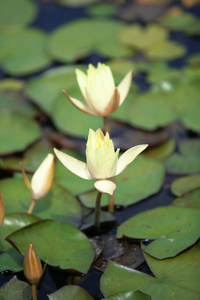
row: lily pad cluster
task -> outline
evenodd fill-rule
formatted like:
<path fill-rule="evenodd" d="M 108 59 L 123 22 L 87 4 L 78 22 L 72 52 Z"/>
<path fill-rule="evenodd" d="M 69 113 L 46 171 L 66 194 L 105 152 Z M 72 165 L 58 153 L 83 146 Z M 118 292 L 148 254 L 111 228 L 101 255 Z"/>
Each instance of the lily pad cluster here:
<path fill-rule="evenodd" d="M 199 161 L 200 147 L 199 137 L 200 129 L 199 71 L 200 59 L 198 48 L 192 55 L 185 39 L 192 42 L 200 32 L 200 23 L 197 17 L 187 10 L 197 4 L 197 0 L 182 0 L 182 9 L 173 6 L 172 1 L 140 0 L 134 2 L 86 0 L 67 0 L 41 1 L 43 7 L 75 11 L 80 8 L 83 14 L 79 19 L 61 24 L 48 32 L 43 30 L 42 26 L 35 25 L 41 16 L 41 2 L 30 0 L 0 0 L 0 63 L 2 78 L 0 85 L 0 166 L 1 173 L 0 187 L 6 214 L 0 232 L 0 272 L 12 271 L 14 276 L 23 273 L 23 257 L 29 244 L 33 244 L 43 265 L 47 264 L 50 276 L 54 271 L 61 276 L 80 276 L 81 285 L 69 284 L 46 292 L 46 298 L 51 300 L 68 299 L 93 300 L 96 292 L 87 291 L 84 282 L 92 268 L 102 273 L 99 298 L 114 300 L 121 299 L 140 300 L 161 299 L 165 300 L 193 299 L 200 299 L 199 278 L 200 247 L 198 242 L 200 223 L 200 165 Z M 149 144 L 149 148 L 115 179 L 117 187 L 114 197 L 116 210 L 114 214 L 108 212 L 109 196 L 104 194 L 101 201 L 101 232 L 94 232 L 94 211 L 97 192 L 94 188 L 94 182 L 81 179 L 70 172 L 59 161 L 55 162 L 54 182 L 51 191 L 37 203 L 32 214 L 27 213 L 31 200 L 31 194 L 24 184 L 21 172 L 20 162 L 30 178 L 43 160 L 56 147 L 81 161 L 85 161 L 85 144 L 89 128 L 104 128 L 101 118 L 84 114 L 76 109 L 62 93 L 63 88 L 71 96 L 84 100 L 76 80 L 75 69 L 79 69 L 85 72 L 87 63 L 94 63 L 105 60 L 111 69 L 117 86 L 128 71 L 133 69 L 133 82 L 129 93 L 122 107 L 108 117 L 108 124 L 115 147 L 124 151 L 138 144 Z M 0 299 L 32 299 L 31 285 L 13 276 L 0 289 Z M 116 237 L 109 235 L 110 228 L 117 230 Z"/>

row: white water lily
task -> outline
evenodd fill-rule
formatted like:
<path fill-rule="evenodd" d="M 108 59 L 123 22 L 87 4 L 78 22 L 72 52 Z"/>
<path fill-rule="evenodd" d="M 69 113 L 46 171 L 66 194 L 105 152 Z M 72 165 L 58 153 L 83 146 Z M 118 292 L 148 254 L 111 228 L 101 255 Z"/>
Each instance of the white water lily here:
<path fill-rule="evenodd" d="M 38 200 L 45 196 L 49 191 L 51 188 L 53 183 L 54 169 L 54 155 L 52 154 L 48 154 L 47 156 L 42 162 L 39 167 L 34 174 L 30 182 L 21 164 L 21 168 L 25 185 L 31 190 L 32 197 L 34 200 Z"/>
<path fill-rule="evenodd" d="M 118 86 L 116 88 L 114 81 L 112 73 L 110 67 L 104 64 L 98 63 L 97 68 L 90 64 L 87 71 L 87 75 L 79 69 L 76 69 L 77 80 L 81 91 L 83 95 L 86 104 L 68 95 L 64 89 L 63 91 L 72 104 L 80 110 L 86 113 L 91 115 L 105 117 L 115 111 L 121 106 L 125 99 L 128 93 L 131 86 L 132 78 L 132 70 L 130 70 Z"/>
<path fill-rule="evenodd" d="M 112 181 L 108 180 L 108 178 L 111 178 L 119 174 L 148 146 L 147 144 L 141 145 L 136 146 L 131 148 L 124 153 L 118 158 L 120 148 L 115 153 L 113 142 L 110 138 L 108 132 L 107 132 L 105 136 L 100 128 L 95 132 L 90 128 L 88 139 L 86 146 L 86 163 L 79 160 L 71 156 L 56 149 L 54 149 L 56 155 L 63 165 L 72 172 L 81 178 L 89 180 L 93 179 L 97 180 L 94 185 L 97 190 L 102 193 L 106 193 L 112 195 L 116 188 L 116 184 Z"/>

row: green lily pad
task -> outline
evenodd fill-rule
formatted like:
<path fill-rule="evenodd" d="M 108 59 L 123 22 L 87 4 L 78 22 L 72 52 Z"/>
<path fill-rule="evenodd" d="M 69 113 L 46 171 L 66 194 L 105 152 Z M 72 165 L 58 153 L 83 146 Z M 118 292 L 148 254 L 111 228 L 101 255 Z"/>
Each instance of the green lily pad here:
<path fill-rule="evenodd" d="M 1 0 L 0 5 L 0 26 L 1 30 L 6 29 L 12 29 L 18 27 L 22 27 L 30 23 L 35 19 L 37 12 L 37 5 L 35 2 L 28 0 L 17 0 L 19 1 L 11 0 Z"/>
<path fill-rule="evenodd" d="M 199 244 L 187 251 L 179 255 L 174 258 L 162 260 L 158 260 L 144 253 L 147 262 L 155 277 L 153 277 L 144 273 L 118 265 L 110 261 L 107 269 L 101 278 L 101 290 L 105 297 L 116 293 L 141 290 L 140 291 L 149 295 L 156 300 L 165 300 L 178 299 L 187 300 L 189 299 L 198 300 L 200 296 L 199 281 L 200 272 L 199 268 L 200 258 Z"/>
<path fill-rule="evenodd" d="M 37 221 L 40 220 L 38 217 L 24 213 L 11 213 L 13 214 L 9 214 L 5 215 L 4 223 L 2 227 L 1 226 L 0 237 L 0 252 L 1 250 L 0 259 L 0 271 L 10 270 L 16 272 L 21 271 L 23 268 L 23 259 L 22 255 L 17 252 L 5 239 L 6 236 L 17 230 Z"/>
<path fill-rule="evenodd" d="M 200 64 L 200 53 L 196 53 L 192 55 L 188 58 L 188 63 L 193 67 L 198 67 Z"/>
<path fill-rule="evenodd" d="M 79 7 L 94 3 L 99 2 L 99 0 L 56 0 L 56 2 L 62 5 L 72 7 Z"/>
<path fill-rule="evenodd" d="M 114 196 L 115 205 L 119 205 L 126 206 L 136 203 L 158 192 L 162 185 L 164 178 L 164 168 L 162 164 L 158 161 L 152 158 L 140 155 L 140 156 L 133 161 L 124 172 L 119 175 L 114 179 L 117 186 Z M 93 191 L 79 196 L 82 202 L 88 207 L 95 207 L 96 191 Z M 109 198 L 108 195 L 103 196 L 101 202 L 101 206 L 107 206 L 109 202 Z M 145 185 L 145 189 L 143 188 Z"/>
<path fill-rule="evenodd" d="M 142 51 L 151 59 L 155 59 L 168 60 L 177 58 L 183 56 L 186 52 L 186 48 L 181 45 L 177 43 L 168 40 L 169 35 L 167 30 L 159 25 L 155 24 L 151 24 L 144 28 L 142 26 L 133 24 L 135 25 L 128 25 L 125 29 L 120 30 L 119 37 L 120 41 L 124 44 L 130 46 L 134 49 Z"/>
<path fill-rule="evenodd" d="M 145 151 L 145 155 L 161 160 L 163 160 L 165 159 L 172 154 L 175 149 L 175 140 L 172 138 L 166 142 L 162 144 L 152 148 L 148 149 Z"/>
<path fill-rule="evenodd" d="M 182 31 L 189 35 L 198 35 L 200 31 L 200 22 L 199 20 L 194 14 L 187 12 L 180 11 L 180 12 L 176 14 L 168 13 L 162 17 L 160 19 L 160 23 L 165 27 L 173 31 Z"/>
<path fill-rule="evenodd" d="M 1 300 L 14 300 L 12 299 L 19 300 L 31 300 L 32 298 L 32 292 L 31 285 L 23 281 L 18 280 L 16 275 L 12 279 L 0 288 L 0 296 Z"/>
<path fill-rule="evenodd" d="M 181 175 L 188 174 L 192 174 L 199 173 L 200 171 L 200 162 L 199 158 L 195 157 L 189 157 L 180 155 L 176 153 L 174 154 L 173 154 L 164 162 L 166 169 L 167 173 L 172 174 Z"/>
<path fill-rule="evenodd" d="M 185 176 L 177 179 L 173 181 L 172 185 L 171 186 L 171 190 L 173 194 L 177 196 L 181 196 L 188 192 L 197 188 L 200 188 L 200 175 L 192 175 L 188 176 Z"/>
<path fill-rule="evenodd" d="M 1 127 L 0 136 L 1 143 L 0 146 L 0 155 L 8 154 L 13 153 L 18 151 L 22 151 L 29 145 L 39 138 L 41 137 L 41 131 L 39 125 L 34 121 L 22 114 L 18 113 L 15 114 L 8 111 L 2 110 L 0 112 L 0 129 Z"/>
<path fill-rule="evenodd" d="M 66 97 L 65 95 L 61 95 L 61 96 L 57 98 L 54 104 L 53 109 L 53 113 L 52 117 L 58 129 L 69 134 L 74 135 L 79 137 L 84 136 L 84 137 L 88 135 L 89 130 L 92 125 L 92 129 L 96 131 L 98 128 L 102 128 L 103 126 L 103 121 L 101 117 L 91 116 L 82 112 L 73 106 L 70 102 Z"/>
<path fill-rule="evenodd" d="M 33 117 L 35 116 L 37 110 L 31 104 L 27 102 L 24 96 L 23 90 L 24 86 L 24 82 L 22 81 L 10 79 L 6 79 L 1 81 L 0 88 L 0 111 L 3 112 L 7 113 L 7 112 L 15 114 L 22 114 L 26 116 Z"/>
<path fill-rule="evenodd" d="M 114 57 L 114 58 L 126 56 L 126 55 L 130 54 L 130 50 L 126 46 L 122 45 L 118 42 L 117 35 L 119 31 L 124 27 L 124 24 L 118 21 L 103 19 L 97 18 L 99 19 L 80 19 L 64 25 L 52 32 L 49 39 L 49 50 L 52 57 L 57 60 L 68 63 L 76 61 L 84 58 L 95 52 L 105 57 Z"/>
<path fill-rule="evenodd" d="M 195 209 L 199 209 L 200 211 L 200 200 L 199 202 L 200 196 L 200 188 L 193 190 L 188 192 L 182 196 L 179 197 L 174 200 L 171 204 L 171 205 L 179 207 L 186 207 Z"/>
<path fill-rule="evenodd" d="M 87 291 L 82 288 L 78 286 L 73 285 L 69 285 L 63 287 L 57 291 L 53 293 L 48 295 L 49 300 L 61 300 L 65 299 L 66 300 L 75 300 L 79 299 L 84 300 L 93 300 L 93 296 L 92 298 Z"/>
<path fill-rule="evenodd" d="M 41 218 L 51 218 L 59 222 L 67 222 L 76 226 L 80 225 L 82 214 L 82 210 L 80 205 L 76 199 L 66 188 L 62 187 L 58 184 L 54 183 L 53 187 L 47 195 L 36 203 L 33 212 L 35 215 Z M 32 201 L 30 190 L 26 187 L 24 183 L 22 178 L 14 177 L 16 178 L 8 178 L 1 181 L 1 186 L 2 196 L 4 200 L 5 210 L 8 213 L 19 211 L 22 212 L 27 211 Z"/>
<path fill-rule="evenodd" d="M 109 300 L 151 300 L 151 297 L 139 291 L 130 291 L 128 292 L 123 292 L 115 294 L 112 295 L 105 298 L 102 299 Z"/>
<path fill-rule="evenodd" d="M 85 235 L 80 231 L 71 225 L 69 224 L 65 224 L 57 223 L 52 220 L 44 220 L 36 223 L 27 227 L 17 231 L 7 237 L 7 240 L 18 249 L 24 255 L 29 245 L 32 243 L 40 259 L 44 261 L 48 264 L 52 266 L 58 267 L 62 269 L 73 269 L 83 273 L 87 273 L 93 260 L 94 256 L 94 251 L 90 243 Z"/>
<path fill-rule="evenodd" d="M 198 239 L 200 235 L 200 212 L 193 209 L 181 208 L 170 206 L 166 207 L 160 207 L 149 211 L 143 212 L 124 222 L 123 224 L 119 226 L 117 235 L 120 239 L 123 235 L 133 238 L 142 239 L 153 239 L 155 240 L 145 247 L 145 252 L 156 258 L 161 259 L 169 257 L 173 257 L 179 253 L 195 243 Z"/>
<path fill-rule="evenodd" d="M 46 37 L 45 33 L 37 29 L 17 29 L 10 31 L 0 31 L 0 41 L 1 45 L 3 45 L 0 49 L 0 63 L 3 69 L 8 73 L 12 75 L 26 75 L 30 73 L 35 72 L 47 67 L 51 62 L 49 57 L 46 52 Z"/>
<path fill-rule="evenodd" d="M 87 12 L 92 16 L 101 17 L 107 17 L 112 16 L 117 12 L 118 8 L 118 6 L 113 3 L 101 3 L 94 6 L 88 8 Z"/>
<path fill-rule="evenodd" d="M 62 66 L 60 67 L 54 68 L 44 72 L 44 73 L 36 78 L 30 80 L 26 87 L 26 94 L 28 98 L 29 98 L 44 110 L 46 113 L 51 114 L 53 111 L 53 105 L 56 100 L 58 96 L 62 94 L 62 90 L 64 89 L 70 94 L 75 92 L 76 94 L 72 97 L 81 97 L 81 93 L 79 90 L 78 84 L 76 79 L 75 70 L 76 66 Z M 77 68 L 84 70 L 84 66 L 77 65 Z M 65 102 L 69 101 L 67 98 Z"/>
<path fill-rule="evenodd" d="M 189 157 L 199 157 L 200 155 L 200 141 L 197 139 L 190 139 L 186 140 L 183 140 L 180 145 L 179 148 L 182 155 Z"/>

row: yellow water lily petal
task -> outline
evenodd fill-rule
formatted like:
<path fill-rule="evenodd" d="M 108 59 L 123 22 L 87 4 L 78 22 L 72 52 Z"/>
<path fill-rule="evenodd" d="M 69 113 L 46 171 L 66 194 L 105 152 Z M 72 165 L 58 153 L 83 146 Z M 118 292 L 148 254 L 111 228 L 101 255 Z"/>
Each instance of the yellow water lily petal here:
<path fill-rule="evenodd" d="M 118 161 L 115 176 L 119 174 L 124 171 L 124 170 L 139 154 L 146 149 L 148 145 L 146 144 L 142 145 L 138 145 L 134 147 L 131 148 L 121 155 L 121 156 Z"/>
<path fill-rule="evenodd" d="M 64 89 L 63 92 L 70 102 L 77 108 L 81 111 L 86 113 L 90 115 L 96 115 L 96 111 L 95 113 L 89 106 L 87 106 L 79 100 L 68 95 L 66 91 Z"/>
<path fill-rule="evenodd" d="M 78 176 L 84 179 L 91 180 L 89 179 L 94 179 L 91 175 L 87 167 L 87 164 L 65 153 L 54 148 L 54 151 L 57 157 L 64 166 L 73 173 Z"/>
<path fill-rule="evenodd" d="M 86 98 L 85 89 L 85 88 L 87 85 L 87 76 L 84 72 L 79 69 L 77 69 L 75 70 L 78 83 L 80 89 L 84 97 L 85 98 Z"/>
<path fill-rule="evenodd" d="M 132 70 L 130 70 L 120 83 L 117 88 L 120 96 L 120 99 L 119 106 L 121 106 L 125 99 L 126 98 L 131 86 L 132 82 L 132 72 L 133 74 Z"/>
<path fill-rule="evenodd" d="M 38 200 L 46 195 L 49 191 L 51 187 L 53 182 L 54 170 L 54 155 L 52 154 L 48 154 L 34 174 L 31 181 L 32 196 L 34 200 Z"/>
<path fill-rule="evenodd" d="M 108 194 L 113 195 L 114 192 L 116 188 L 116 184 L 113 182 L 109 180 L 100 180 L 96 181 L 94 185 L 95 187 L 99 192 Z"/>

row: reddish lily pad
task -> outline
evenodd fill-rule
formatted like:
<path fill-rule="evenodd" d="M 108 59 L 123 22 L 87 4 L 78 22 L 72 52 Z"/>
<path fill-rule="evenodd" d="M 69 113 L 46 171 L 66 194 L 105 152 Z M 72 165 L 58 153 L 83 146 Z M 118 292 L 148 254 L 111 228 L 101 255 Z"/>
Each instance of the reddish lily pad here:
<path fill-rule="evenodd" d="M 119 238 L 124 235 L 131 238 L 144 239 L 148 239 L 155 240 L 145 247 L 145 252 L 156 258 L 161 259 L 169 257 L 173 257 L 195 243 L 198 239 L 200 235 L 200 212 L 193 209 L 169 206 L 167 207 L 160 207 L 149 211 L 143 212 L 126 221 L 121 225 L 119 226 L 117 235 Z"/>
<path fill-rule="evenodd" d="M 110 261 L 107 269 L 101 278 L 101 290 L 105 296 L 113 295 L 113 294 L 121 292 L 136 291 L 138 290 L 149 295 L 156 300 L 165 300 L 178 299 L 187 300 L 189 299 L 198 300 L 200 296 L 199 281 L 200 272 L 199 268 L 200 258 L 199 244 L 198 244 L 189 250 L 171 259 L 158 260 L 144 253 L 146 261 L 153 273 L 154 277 L 138 271 L 124 267 Z"/>
<path fill-rule="evenodd" d="M 87 273 L 93 260 L 94 256 L 94 251 L 90 243 L 85 235 L 80 231 L 71 225 L 69 224 L 65 224 L 57 223 L 52 220 L 43 220 L 15 232 L 7 237 L 7 240 L 18 249 L 20 253 L 24 254 L 31 243 L 33 244 L 36 251 L 41 260 L 45 261 L 47 264 L 63 269 L 71 269 L 76 270 L 83 273 Z"/>
<path fill-rule="evenodd" d="M 12 299 L 19 300 L 31 300 L 32 298 L 32 292 L 31 285 L 23 281 L 18 280 L 16 276 L 15 275 L 12 279 L 0 288 L 0 296 L 1 300 L 14 300 Z"/>
<path fill-rule="evenodd" d="M 73 285 L 69 285 L 63 287 L 57 291 L 53 293 L 48 295 L 49 300 L 61 300 L 65 299 L 66 300 L 75 300 L 79 299 L 84 300 L 93 300 L 93 296 L 92 298 L 87 291 L 82 288 L 78 286 Z"/>

